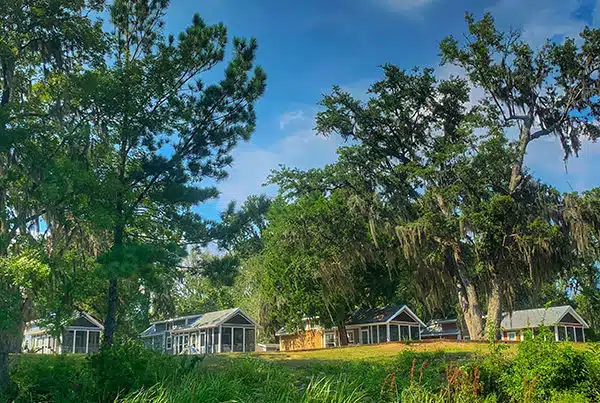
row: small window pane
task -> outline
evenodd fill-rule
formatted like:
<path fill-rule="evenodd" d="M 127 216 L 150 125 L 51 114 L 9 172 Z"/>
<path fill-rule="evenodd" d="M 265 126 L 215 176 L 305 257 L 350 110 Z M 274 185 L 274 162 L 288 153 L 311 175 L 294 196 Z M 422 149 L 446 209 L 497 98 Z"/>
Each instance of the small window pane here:
<path fill-rule="evenodd" d="M 414 340 L 419 340 L 419 337 L 420 331 L 418 326 L 412 326 L 410 327 L 411 339 Z"/>
<path fill-rule="evenodd" d="M 386 325 L 379 325 L 379 342 L 382 343 L 387 341 L 387 330 Z"/>
<path fill-rule="evenodd" d="M 73 353 L 73 349 L 74 331 L 66 331 L 68 332 L 64 332 L 63 337 L 62 345 L 61 347 L 62 353 Z"/>
<path fill-rule="evenodd" d="M 245 348 L 246 352 L 254 352 L 255 350 L 255 330 L 256 329 L 253 328 L 249 329 L 245 329 L 246 334 L 245 337 Z"/>
<path fill-rule="evenodd" d="M 409 327 L 405 325 L 401 325 L 400 328 L 400 334 L 401 340 L 409 340 Z"/>
<path fill-rule="evenodd" d="M 232 328 L 228 327 L 223 327 L 222 329 L 221 342 L 221 346 L 222 352 L 230 352 L 232 348 L 231 343 Z"/>
<path fill-rule="evenodd" d="M 99 351 L 99 345 L 100 333 L 98 332 L 90 332 L 89 335 L 89 339 L 88 352 L 90 353 L 94 353 Z"/>
<path fill-rule="evenodd" d="M 242 352 L 244 347 L 243 341 L 244 337 L 244 329 L 242 328 L 234 328 L 234 347 L 233 351 L 238 352 Z"/>
<path fill-rule="evenodd" d="M 86 353 L 86 339 L 87 333 L 84 331 L 76 331 L 75 334 L 75 353 Z"/>
<path fill-rule="evenodd" d="M 567 336 L 569 341 L 574 341 L 575 339 L 575 335 L 574 328 L 570 326 L 565 328 L 567 329 Z"/>
<path fill-rule="evenodd" d="M 578 342 L 582 342 L 584 341 L 584 337 L 583 328 L 579 327 L 578 327 L 576 328 L 575 329 L 576 341 Z"/>
<path fill-rule="evenodd" d="M 399 335 L 399 330 L 397 325 L 390 325 L 390 337 L 391 341 L 398 341 L 400 340 Z"/>

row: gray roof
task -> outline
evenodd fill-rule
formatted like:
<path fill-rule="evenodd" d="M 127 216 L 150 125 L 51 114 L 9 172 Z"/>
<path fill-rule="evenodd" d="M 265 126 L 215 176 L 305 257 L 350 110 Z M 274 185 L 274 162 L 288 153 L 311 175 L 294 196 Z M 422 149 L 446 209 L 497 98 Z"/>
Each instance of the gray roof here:
<path fill-rule="evenodd" d="M 351 314 L 346 324 L 349 325 L 365 324 L 378 323 L 385 323 L 391 319 L 402 307 L 402 305 L 392 305 L 379 308 L 365 308 L 357 310 Z"/>
<path fill-rule="evenodd" d="M 450 319 L 433 319 L 428 322 L 426 327 L 421 333 L 421 337 L 434 337 L 448 335 L 460 335 L 460 331 L 458 328 L 449 330 L 443 330 L 442 324 L 454 323 L 458 322 L 456 318 Z"/>
<path fill-rule="evenodd" d="M 141 333 L 141 337 L 147 337 L 164 333 L 164 331 L 157 331 L 155 325 L 160 323 L 175 322 L 184 319 L 188 319 L 188 325 L 172 327 L 174 328 L 170 332 L 178 332 L 183 330 L 192 329 L 206 328 L 219 326 L 222 323 L 239 312 L 246 317 L 253 323 L 256 324 L 252 319 L 239 308 L 232 308 L 230 309 L 198 314 L 163 320 L 151 323 L 153 324 Z"/>
<path fill-rule="evenodd" d="M 556 307 L 532 309 L 515 311 L 511 313 L 503 313 L 501 327 L 508 330 L 517 329 L 522 329 L 539 327 L 543 325 L 548 326 L 555 325 L 568 313 L 570 313 L 586 327 L 588 327 L 587 323 L 583 320 L 571 306 L 566 305 Z"/>

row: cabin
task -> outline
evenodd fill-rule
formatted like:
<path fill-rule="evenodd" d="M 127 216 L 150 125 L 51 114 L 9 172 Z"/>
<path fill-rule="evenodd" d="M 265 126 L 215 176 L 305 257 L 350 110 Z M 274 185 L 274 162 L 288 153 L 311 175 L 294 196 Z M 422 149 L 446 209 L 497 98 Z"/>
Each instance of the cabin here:
<path fill-rule="evenodd" d="M 362 345 L 407 340 L 420 340 L 421 330 L 426 327 L 416 314 L 405 305 L 401 306 L 387 306 L 382 308 L 360 309 L 352 313 L 345 322 L 349 345 Z M 320 325 L 318 318 L 305 318 L 303 329 L 298 331 L 288 332 L 284 327 L 275 334 L 279 338 L 280 351 L 288 351 L 336 347 L 340 345 L 339 332 L 337 328 L 325 328 Z"/>
<path fill-rule="evenodd" d="M 501 324 L 502 332 L 502 339 L 505 341 L 518 341 L 523 340 L 525 331 L 532 330 L 535 337 L 541 327 L 547 327 L 554 335 L 555 341 L 562 341 L 585 342 L 585 329 L 590 327 L 581 316 L 577 313 L 573 307 L 566 305 L 556 307 L 521 310 L 515 311 L 508 313 L 503 313 Z"/>
<path fill-rule="evenodd" d="M 426 327 L 421 334 L 421 338 L 429 340 L 438 339 L 456 341 L 463 340 L 462 334 L 457 318 L 451 318 L 449 319 L 433 319 L 428 322 Z"/>
<path fill-rule="evenodd" d="M 156 350 L 168 354 L 206 354 L 228 352 L 251 352 L 256 351 L 256 332 L 258 325 L 249 315 L 239 308 L 234 308 L 226 310 L 196 314 L 152 322 L 150 326 L 139 335 L 147 348 Z"/>
<path fill-rule="evenodd" d="M 22 348 L 23 352 L 42 354 L 57 354 L 76 353 L 85 354 L 97 352 L 99 351 L 101 335 L 104 330 L 104 326 L 96 319 L 86 312 L 76 312 L 72 319 L 64 329 L 59 337 L 52 333 L 47 326 L 43 326 L 41 321 L 36 321 L 28 322 L 25 327 Z"/>

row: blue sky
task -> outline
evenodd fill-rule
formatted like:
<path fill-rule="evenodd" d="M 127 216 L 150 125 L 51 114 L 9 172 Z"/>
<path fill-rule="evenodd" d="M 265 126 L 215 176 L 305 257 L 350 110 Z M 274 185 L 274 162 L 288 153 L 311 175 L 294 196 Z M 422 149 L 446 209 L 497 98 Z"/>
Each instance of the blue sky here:
<path fill-rule="evenodd" d="M 182 30 L 191 20 L 192 15 L 197 12 L 209 23 L 224 22 L 231 35 L 257 38 L 259 45 L 258 61 L 268 73 L 267 93 L 257 106 L 258 122 L 256 131 L 250 142 L 242 144 L 235 150 L 229 177 L 217 185 L 221 192 L 221 198 L 198 206 L 198 211 L 207 218 L 215 218 L 230 200 L 243 201 L 249 194 L 258 193 L 274 194 L 275 189 L 262 187 L 269 172 L 280 164 L 303 168 L 317 167 L 336 160 L 335 150 L 342 143 L 336 138 L 323 139 L 312 132 L 318 99 L 336 83 L 358 96 L 364 93 L 367 87 L 380 76 L 379 65 L 390 62 L 405 68 L 416 66 L 439 67 L 438 43 L 447 34 L 462 35 L 465 29 L 464 14 L 467 10 L 479 16 L 486 11 L 492 12 L 500 26 L 519 28 L 530 43 L 539 45 L 548 37 L 574 36 L 586 25 L 597 25 L 600 20 L 600 7 L 595 0 L 512 0 L 481 1 L 449 0 L 306 0 L 302 1 L 260 0 L 173 0 L 167 15 L 167 30 L 174 33 Z M 564 191 L 575 190 L 579 191 L 600 185 L 600 175 L 596 174 L 600 161 L 600 144 L 585 144 L 579 158 L 571 160 L 566 171 L 559 143 L 552 138 L 537 140 L 530 148 L 526 162 L 535 175 Z M 438 68 L 438 76 L 443 77 L 457 72 L 450 67 Z"/>

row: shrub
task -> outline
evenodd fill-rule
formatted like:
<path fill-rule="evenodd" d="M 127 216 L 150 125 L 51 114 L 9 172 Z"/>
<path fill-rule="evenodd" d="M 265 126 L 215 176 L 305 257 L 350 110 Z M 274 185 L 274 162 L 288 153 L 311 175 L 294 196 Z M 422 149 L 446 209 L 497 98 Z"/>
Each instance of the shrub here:
<path fill-rule="evenodd" d="M 515 401 L 526 402 L 537 402 L 548 401 L 555 393 L 565 391 L 579 391 L 585 386 L 586 377 L 585 370 L 585 354 L 574 350 L 569 343 L 556 343 L 553 336 L 549 331 L 544 329 L 534 337 L 531 333 L 527 334 L 524 341 L 519 343 L 517 353 L 508 369 L 502 374 L 501 379 L 505 393 Z"/>
<path fill-rule="evenodd" d="M 35 401 L 54 402 L 77 402 L 91 400 L 96 393 L 96 387 L 92 376 L 89 371 L 84 357 L 77 355 L 19 355 L 13 357 L 11 364 L 11 377 L 15 387 L 10 400 L 17 402 L 31 402 Z"/>
<path fill-rule="evenodd" d="M 97 354 L 91 355 L 88 359 L 89 368 L 96 384 L 100 399 L 104 401 L 114 400 L 118 396 L 137 390 L 150 387 L 159 382 L 165 382 L 171 379 L 178 379 L 196 366 L 203 356 L 177 356 L 165 355 L 155 351 L 146 349 L 141 343 L 134 341 L 127 341 L 120 344 L 103 349 Z"/>

